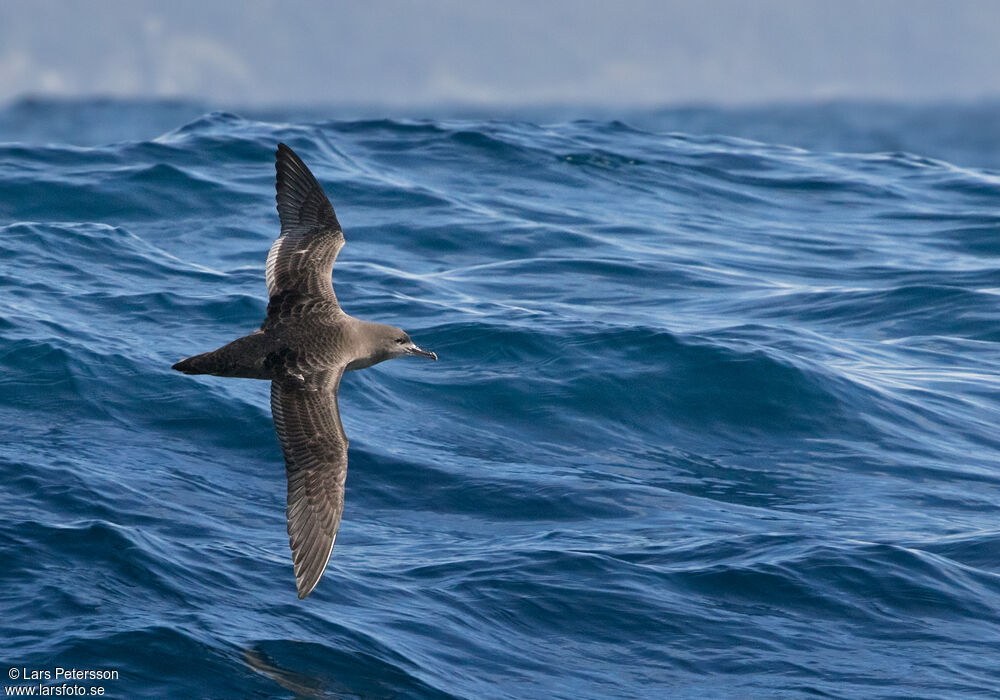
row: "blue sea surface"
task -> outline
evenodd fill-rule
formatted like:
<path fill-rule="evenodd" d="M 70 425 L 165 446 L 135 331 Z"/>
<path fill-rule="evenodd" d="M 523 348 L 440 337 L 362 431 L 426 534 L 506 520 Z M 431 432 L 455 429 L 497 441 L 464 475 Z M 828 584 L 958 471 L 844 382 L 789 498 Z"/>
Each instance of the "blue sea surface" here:
<path fill-rule="evenodd" d="M 457 111 L 436 115 L 263 110 L 230 113 L 187 102 L 35 101 L 9 103 L 0 113 L 0 659 L 11 669 L 114 669 L 120 678 L 100 682 L 109 698 L 989 698 L 1000 684 L 1000 103 L 909 106 L 867 103 L 650 110 L 613 114 L 538 109 L 500 116 Z M 344 377 L 339 400 L 351 451 L 344 519 L 328 570 L 310 599 L 297 600 L 285 527 L 285 475 L 263 381 L 181 376 L 170 365 L 254 330 L 265 315 L 264 260 L 279 227 L 274 202 L 274 148 L 281 140 L 299 152 L 329 193 L 347 237 L 333 275 L 340 302 L 351 315 L 403 327 L 441 361 L 396 360 Z"/>

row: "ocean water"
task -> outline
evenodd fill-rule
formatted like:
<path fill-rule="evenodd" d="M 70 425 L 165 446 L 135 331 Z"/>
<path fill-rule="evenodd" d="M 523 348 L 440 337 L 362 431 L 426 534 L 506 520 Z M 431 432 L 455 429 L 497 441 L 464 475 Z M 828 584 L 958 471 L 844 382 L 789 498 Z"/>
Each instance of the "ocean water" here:
<path fill-rule="evenodd" d="M 1000 103 L 911 106 L 842 103 L 741 109 L 698 108 L 607 114 L 544 109 L 500 115 L 298 111 L 221 112 L 193 103 L 25 100 L 0 110 L 0 590 L 0 657 L 9 676 L 58 667 L 118 671 L 118 679 L 76 682 L 120 698 L 918 698 L 997 697 L 1000 671 Z M 332 198 L 348 240 L 333 273 L 341 304 L 354 316 L 401 326 L 441 361 L 398 360 L 345 376 L 339 401 L 351 445 L 345 517 L 327 573 L 310 599 L 297 601 L 284 523 L 284 469 L 262 381 L 180 376 L 170 364 L 254 330 L 265 314 L 264 259 L 278 228 L 273 198 L 273 150 L 281 140 L 302 154 Z"/>

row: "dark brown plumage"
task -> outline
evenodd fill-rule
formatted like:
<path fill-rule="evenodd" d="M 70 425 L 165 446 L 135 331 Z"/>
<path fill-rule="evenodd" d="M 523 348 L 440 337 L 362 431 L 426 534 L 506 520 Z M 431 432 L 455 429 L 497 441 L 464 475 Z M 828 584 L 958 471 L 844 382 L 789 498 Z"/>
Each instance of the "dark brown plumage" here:
<path fill-rule="evenodd" d="M 270 249 L 265 269 L 269 301 L 266 318 L 260 329 L 218 349 L 179 361 L 173 368 L 186 373 L 272 380 L 271 405 L 275 426 L 285 459 L 288 484 L 287 525 L 299 598 L 309 595 L 322 577 L 336 540 L 344 504 L 348 442 L 340 419 L 337 396 L 342 373 L 408 354 L 437 360 L 436 354 L 418 348 L 403 331 L 395 327 L 358 320 L 341 311 L 330 280 L 333 266 L 345 238 L 332 206 L 310 170 L 286 144 L 279 144 L 276 156 L 276 199 L 282 232 Z"/>

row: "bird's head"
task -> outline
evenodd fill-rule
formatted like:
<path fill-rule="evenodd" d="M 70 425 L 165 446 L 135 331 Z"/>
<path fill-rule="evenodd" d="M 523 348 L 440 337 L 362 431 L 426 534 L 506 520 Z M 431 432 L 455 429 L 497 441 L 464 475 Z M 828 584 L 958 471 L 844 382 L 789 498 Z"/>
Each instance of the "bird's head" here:
<path fill-rule="evenodd" d="M 357 324 L 358 332 L 361 339 L 359 356 L 346 367 L 350 370 L 361 369 L 391 359 L 407 356 L 415 356 L 438 360 L 436 353 L 424 350 L 417 346 L 410 338 L 406 332 L 398 328 L 386 325 L 361 321 Z"/>
<path fill-rule="evenodd" d="M 407 333 L 398 328 L 386 326 L 387 331 L 387 336 L 383 343 L 383 351 L 391 358 L 406 356 L 416 356 L 431 359 L 436 361 L 438 358 L 436 353 L 422 349 L 413 342 Z"/>

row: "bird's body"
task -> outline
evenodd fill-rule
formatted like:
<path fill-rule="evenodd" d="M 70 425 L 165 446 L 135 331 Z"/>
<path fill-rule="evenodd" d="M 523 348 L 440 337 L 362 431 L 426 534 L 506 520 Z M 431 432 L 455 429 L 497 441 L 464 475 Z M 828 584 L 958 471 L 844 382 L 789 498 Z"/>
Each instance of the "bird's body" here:
<path fill-rule="evenodd" d="M 367 367 L 385 360 L 408 355 L 437 359 L 436 354 L 419 349 L 401 329 L 350 317 L 340 308 L 331 281 L 332 267 L 345 239 L 331 204 L 306 166 L 290 148 L 279 143 L 276 164 L 276 197 L 282 232 L 269 252 L 265 270 L 269 299 L 267 317 L 259 330 L 219 348 L 178 362 L 173 368 L 184 373 L 271 380 L 271 411 L 285 458 L 288 483 L 287 520 L 299 598 L 305 598 L 319 582 L 332 551 L 342 514 L 348 443 L 340 418 L 336 397 L 343 372 Z"/>

